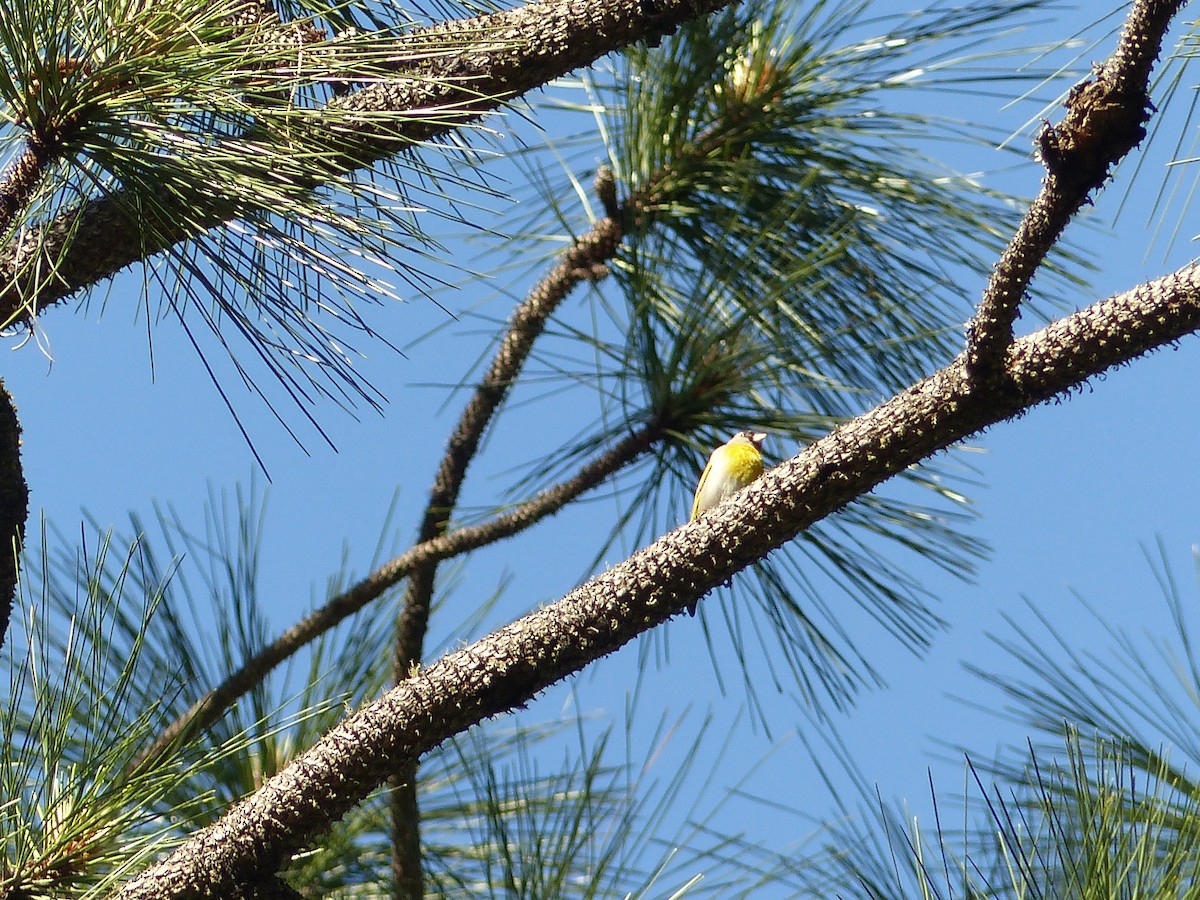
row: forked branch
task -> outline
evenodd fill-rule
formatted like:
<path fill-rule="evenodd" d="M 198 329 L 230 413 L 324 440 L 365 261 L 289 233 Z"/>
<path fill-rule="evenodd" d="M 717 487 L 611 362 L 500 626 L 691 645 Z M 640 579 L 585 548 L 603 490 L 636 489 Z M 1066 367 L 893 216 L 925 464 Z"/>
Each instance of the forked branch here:
<path fill-rule="evenodd" d="M 1108 179 L 1113 167 L 1145 137 L 1144 126 L 1153 109 L 1149 95 L 1149 78 L 1170 21 L 1187 0 L 1136 0 L 1129 14 L 1117 47 L 1104 63 L 1096 67 L 1091 77 L 1072 88 L 1066 101 L 1067 115 L 1058 126 L 1045 125 L 1037 139 L 1039 155 L 1047 170 L 1042 187 L 996 265 L 968 328 L 967 371 L 972 378 L 983 384 L 1004 373 L 1003 357 L 1011 345 L 1020 304 L 1035 273 L 1061 235 L 1070 219 Z"/>

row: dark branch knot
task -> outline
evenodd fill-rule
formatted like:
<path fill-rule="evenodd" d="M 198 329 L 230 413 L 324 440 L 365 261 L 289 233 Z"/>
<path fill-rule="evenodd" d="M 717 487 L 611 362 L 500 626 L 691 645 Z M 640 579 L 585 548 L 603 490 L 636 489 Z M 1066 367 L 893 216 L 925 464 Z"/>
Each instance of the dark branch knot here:
<path fill-rule="evenodd" d="M 1154 107 L 1142 86 L 1124 87 L 1104 70 L 1072 88 L 1065 103 L 1068 114 L 1059 126 L 1044 125 L 1036 139 L 1038 154 L 1051 176 L 1059 180 L 1064 189 L 1089 191 L 1101 186 L 1109 175 L 1110 168 L 1141 142 L 1146 134 L 1145 125 Z"/>

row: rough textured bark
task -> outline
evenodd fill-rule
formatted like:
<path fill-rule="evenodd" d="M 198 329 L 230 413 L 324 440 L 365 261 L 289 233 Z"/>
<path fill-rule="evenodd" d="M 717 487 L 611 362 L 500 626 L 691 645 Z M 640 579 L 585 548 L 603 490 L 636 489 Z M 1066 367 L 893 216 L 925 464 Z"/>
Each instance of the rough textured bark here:
<path fill-rule="evenodd" d="M 0 645 L 6 637 L 17 585 L 19 553 L 23 544 L 28 512 L 29 491 L 24 478 L 20 452 L 21 430 L 12 397 L 0 382 Z"/>
<path fill-rule="evenodd" d="M 1130 12 L 1116 49 L 1102 65 L 1096 67 L 1092 77 L 1074 87 L 1066 100 L 1067 116 L 1056 126 L 1045 125 L 1038 137 L 1039 154 L 1048 171 L 1040 191 L 996 265 L 968 330 L 968 369 L 974 378 L 986 379 L 1003 375 L 1003 355 L 1012 340 L 1021 301 L 1036 272 L 1072 217 L 1108 179 L 1113 167 L 1142 140 L 1153 108 L 1149 94 L 1149 78 L 1169 23 L 1187 0 L 1137 0 Z"/>
<path fill-rule="evenodd" d="M 478 43 L 456 55 L 435 54 L 419 66 L 408 61 L 393 81 L 370 85 L 331 102 L 338 114 L 330 117 L 329 148 L 346 147 L 339 164 L 330 166 L 330 178 L 367 166 L 412 146 L 447 133 L 523 94 L 638 40 L 656 40 L 685 22 L 729 4 L 730 0 L 539 0 L 516 9 L 424 29 L 396 37 L 397 54 L 417 52 L 425 44 L 477 35 Z M 189 209 L 174 217 L 151 213 L 130 191 L 121 191 L 64 211 L 43 226 L 29 229 L 0 250 L 0 321 L 19 322 L 130 265 L 230 220 L 237 212 L 221 205 Z M 347 129 L 347 113 L 356 126 Z"/>
<path fill-rule="evenodd" d="M 390 776 L 391 791 L 389 802 L 392 832 L 391 836 L 393 896 L 397 900 L 421 900 L 424 896 L 424 870 L 421 853 L 421 824 L 418 785 L 419 760 L 415 758 L 401 760 L 398 769 Z"/>

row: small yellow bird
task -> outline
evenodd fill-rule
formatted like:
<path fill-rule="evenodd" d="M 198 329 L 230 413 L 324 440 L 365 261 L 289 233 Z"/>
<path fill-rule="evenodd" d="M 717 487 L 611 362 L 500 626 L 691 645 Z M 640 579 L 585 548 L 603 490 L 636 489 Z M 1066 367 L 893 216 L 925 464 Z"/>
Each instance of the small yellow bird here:
<path fill-rule="evenodd" d="M 692 506 L 690 520 L 694 521 L 703 513 L 717 505 L 729 496 L 757 479 L 764 470 L 761 446 L 767 435 L 761 432 L 745 431 L 736 435 L 726 443 L 713 451 L 699 481 Z"/>
<path fill-rule="evenodd" d="M 723 445 L 713 451 L 699 480 L 691 510 L 690 520 L 694 521 L 706 511 L 716 506 L 729 496 L 757 479 L 764 470 L 761 446 L 767 435 L 761 432 L 745 431 L 736 435 Z M 687 605 L 689 615 L 695 616 L 698 600 Z"/>

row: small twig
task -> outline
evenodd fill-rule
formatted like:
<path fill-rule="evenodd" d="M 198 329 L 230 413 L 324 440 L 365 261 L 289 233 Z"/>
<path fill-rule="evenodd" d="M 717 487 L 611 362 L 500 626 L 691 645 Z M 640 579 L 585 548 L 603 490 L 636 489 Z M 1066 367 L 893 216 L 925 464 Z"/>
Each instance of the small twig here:
<path fill-rule="evenodd" d="M 1020 303 L 1035 273 L 1060 236 L 1071 218 L 1107 180 L 1113 166 L 1145 138 L 1144 124 L 1150 116 L 1149 77 L 1170 21 L 1187 0 L 1137 0 L 1129 13 L 1118 45 L 1108 59 L 1070 92 L 1066 102 L 1067 114 L 1058 126 L 1045 125 L 1037 139 L 1039 155 L 1047 171 L 1041 189 L 995 267 L 968 329 L 967 372 L 976 383 L 985 384 L 1004 372 L 1003 357 L 1011 345 Z"/>
<path fill-rule="evenodd" d="M 491 365 L 463 410 L 440 463 L 418 533 L 417 543 L 424 543 L 444 533 L 459 496 L 466 471 L 493 416 L 517 378 L 547 320 L 575 287 L 607 275 L 606 264 L 614 257 L 623 235 L 619 220 L 608 215 L 598 221 L 563 253 L 558 261 L 513 312 Z M 397 680 L 405 678 L 411 665 L 420 663 L 427 622 L 436 561 L 417 568 L 412 574 L 397 630 L 396 664 Z M 596 178 L 597 185 L 612 181 L 612 172 L 602 167 Z"/>

